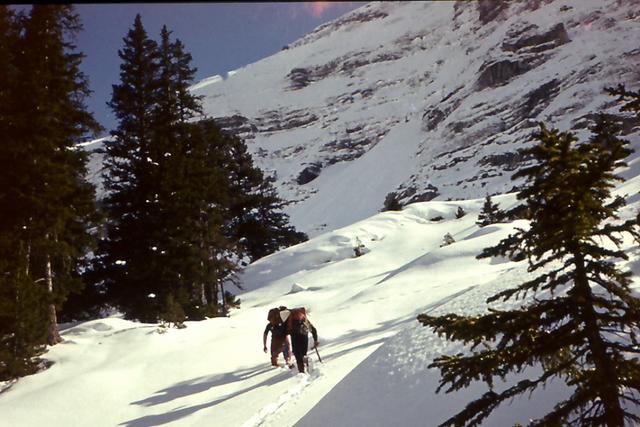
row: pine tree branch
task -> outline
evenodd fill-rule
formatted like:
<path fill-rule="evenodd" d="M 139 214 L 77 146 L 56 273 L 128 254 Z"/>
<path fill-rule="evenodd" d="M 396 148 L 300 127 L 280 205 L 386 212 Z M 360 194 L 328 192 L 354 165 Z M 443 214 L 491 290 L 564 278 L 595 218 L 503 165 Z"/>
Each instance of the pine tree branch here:
<path fill-rule="evenodd" d="M 452 417 L 440 425 L 439 427 L 479 426 L 488 416 L 489 414 L 503 402 L 518 395 L 528 391 L 533 392 L 539 385 L 544 384 L 550 379 L 556 376 L 563 370 L 569 367 L 576 360 L 570 360 L 554 369 L 548 370 L 535 380 L 524 380 L 520 381 L 515 385 L 510 387 L 501 393 L 497 393 L 493 391 L 488 391 L 481 397 L 468 404 L 463 411 Z"/>

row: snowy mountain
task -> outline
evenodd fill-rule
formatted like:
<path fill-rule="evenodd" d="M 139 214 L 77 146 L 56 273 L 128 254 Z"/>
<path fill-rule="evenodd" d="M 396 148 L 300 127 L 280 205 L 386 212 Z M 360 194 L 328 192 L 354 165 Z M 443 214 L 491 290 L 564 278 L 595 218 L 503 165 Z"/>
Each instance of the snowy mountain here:
<path fill-rule="evenodd" d="M 594 112 L 609 111 L 612 99 L 602 89 L 622 82 L 633 88 L 638 79 L 637 70 L 640 53 L 637 43 L 640 15 L 636 0 L 531 0 L 516 2 L 373 2 L 321 27 L 275 55 L 228 74 L 205 79 L 191 88 L 203 98 L 206 115 L 217 118 L 219 125 L 244 137 L 259 167 L 275 177 L 280 196 L 293 203 L 287 208 L 294 225 L 311 235 L 353 223 L 380 211 L 387 194 L 394 191 L 402 202 L 478 198 L 514 189 L 510 177 L 524 162 L 517 150 L 528 142 L 539 121 L 583 135 Z M 637 136 L 639 130 L 627 122 L 626 132 Z"/>
<path fill-rule="evenodd" d="M 207 113 L 245 138 L 258 165 L 274 174 L 295 225 L 312 234 L 311 240 L 256 261 L 242 273 L 241 307 L 228 317 L 186 323 L 188 328 L 164 330 L 155 324 L 142 324 L 113 317 L 63 326 L 64 343 L 49 348 L 44 357 L 51 367 L 12 384 L 0 384 L 0 426 L 113 427 L 187 426 L 191 427 L 316 426 L 437 426 L 487 389 L 481 382 L 461 392 L 435 394 L 439 373 L 426 367 L 438 356 L 462 350 L 418 324 L 416 314 L 484 313 L 487 297 L 528 279 L 527 263 L 501 258 L 476 260 L 482 249 L 497 243 L 525 221 L 480 227 L 475 224 L 486 193 L 505 193 L 492 198 L 505 210 L 516 203 L 509 175 L 524 163 L 515 150 L 525 144 L 538 119 L 584 136 L 591 112 L 616 109 L 602 87 L 622 83 L 637 91 L 640 19 L 636 1 L 568 0 L 562 1 L 372 3 L 320 28 L 273 56 L 222 77 L 211 77 L 191 88 L 204 97 Z M 306 306 L 319 333 L 322 364 L 312 350 L 313 370 L 310 376 L 271 366 L 261 347 L 268 309 L 277 305 Z M 483 426 L 506 427 L 543 415 L 568 389 L 552 382 L 544 390 L 517 398 L 495 411 Z M 629 121 L 625 133 L 635 151 L 619 174 L 625 178 L 614 191 L 628 200 L 621 219 L 635 218 L 640 207 L 640 130 Z M 630 258 L 617 266 L 633 273 L 633 287 L 640 290 L 640 251 L 637 243 L 627 238 L 623 246 Z M 390 191 L 396 191 L 405 202 L 432 199 L 407 205 L 402 211 L 377 212 Z M 353 256 L 359 241 L 368 249 L 364 256 Z M 451 233 L 456 243 L 441 247 L 444 234 Z M 511 375 L 498 388 L 519 380 Z M 93 158 L 92 172 L 99 168 L 98 158 Z M 460 206 L 468 213 L 457 219 Z"/>

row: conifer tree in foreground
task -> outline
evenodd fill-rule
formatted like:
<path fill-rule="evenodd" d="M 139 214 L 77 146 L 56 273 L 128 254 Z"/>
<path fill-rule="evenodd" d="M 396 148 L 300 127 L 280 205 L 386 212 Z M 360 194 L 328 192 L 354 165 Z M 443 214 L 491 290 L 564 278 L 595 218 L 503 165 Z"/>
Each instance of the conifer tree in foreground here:
<path fill-rule="evenodd" d="M 93 240 L 88 230 L 95 222 L 94 189 L 86 180 L 86 154 L 74 146 L 99 127 L 84 105 L 84 99 L 89 93 L 85 76 L 78 70 L 83 56 L 69 40 L 82 28 L 71 6 L 34 5 L 28 15 L 13 15 L 3 6 L 0 11 L 1 41 L 0 49 L 3 78 L 0 100 L 2 111 L 0 122 L 3 139 L 0 145 L 0 179 L 3 183 L 0 193 L 3 207 L 0 212 L 0 378 L 21 375 L 34 371 L 36 361 L 32 360 L 44 343 L 52 345 L 60 341 L 57 324 L 57 311 L 70 292 L 77 291 L 82 285 L 78 278 L 78 270 Z"/>
<path fill-rule="evenodd" d="M 163 319 L 180 325 L 182 316 L 191 320 L 224 314 L 223 283 L 231 278 L 245 257 L 255 259 L 299 240 L 301 235 L 287 224 L 287 216 L 278 211 L 282 204 L 261 172 L 255 167 L 243 141 L 220 131 L 212 120 L 194 121 L 202 112 L 199 98 L 189 92 L 196 70 L 190 66 L 191 58 L 179 40 L 171 41 L 171 31 L 162 27 L 159 45 L 149 39 L 138 15 L 120 53 L 122 59 L 120 84 L 115 86 L 110 104 L 119 120 L 119 126 L 107 148 L 105 186 L 108 192 L 105 203 L 109 221 L 105 238 L 101 243 L 98 270 L 106 285 L 107 295 L 129 318 L 152 322 Z"/>
<path fill-rule="evenodd" d="M 530 229 L 518 231 L 492 248 L 485 249 L 479 258 L 524 251 L 529 261 L 529 271 L 540 271 L 538 277 L 490 297 L 488 303 L 518 299 L 522 300 L 522 307 L 506 311 L 489 308 L 489 314 L 477 316 L 450 314 L 438 317 L 422 314 L 417 320 L 449 339 L 471 345 L 471 353 L 437 357 L 431 367 L 439 368 L 442 376 L 438 390 L 454 391 L 468 386 L 472 381 L 483 380 L 491 389 L 441 425 L 446 426 L 477 426 L 500 404 L 518 395 L 526 394 L 556 378 L 565 381 L 573 393 L 542 418 L 530 422 L 530 426 L 623 426 L 625 422 L 639 423 L 640 371 L 638 339 L 640 316 L 640 301 L 630 290 L 630 273 L 621 271 L 616 265 L 615 259 L 627 259 L 625 252 L 619 248 L 625 234 L 638 235 L 635 220 L 619 221 L 617 211 L 625 204 L 624 199 L 610 195 L 614 182 L 622 180 L 612 173 L 630 153 L 625 141 L 616 137 L 616 128 L 602 117 L 595 126 L 590 140 L 579 145 L 572 134 L 549 130 L 543 125 L 536 137 L 538 143 L 526 151 L 537 163 L 518 172 L 513 179 L 525 178 L 525 187 L 518 195 L 529 211 Z M 494 378 L 503 378 L 510 373 L 532 373 L 534 377 L 500 387 L 494 387 Z M 541 374 L 526 368 L 543 367 Z"/>
<path fill-rule="evenodd" d="M 210 196 L 202 192 L 192 177 L 202 171 L 202 166 L 214 168 L 218 165 L 204 159 L 194 160 L 201 152 L 195 146 L 191 126 L 188 121 L 202 112 L 199 99 L 190 93 L 188 88 L 193 82 L 196 69 L 191 67 L 191 55 L 185 52 L 181 41 L 171 41 L 171 32 L 163 25 L 157 47 L 158 73 L 156 87 L 155 103 L 153 107 L 150 155 L 153 167 L 157 176 L 154 183 L 154 200 L 148 217 L 155 225 L 149 232 L 153 237 L 157 263 L 148 266 L 150 275 L 155 283 L 160 312 L 156 314 L 162 319 L 167 318 L 166 313 L 179 313 L 182 309 L 191 319 L 203 317 L 198 312 L 205 304 L 198 289 L 199 274 L 194 266 L 201 264 L 195 236 L 200 233 L 191 227 L 190 217 L 204 215 L 203 205 L 210 201 Z M 185 196 L 196 193 L 195 197 Z"/>
<path fill-rule="evenodd" d="M 17 50 L 14 48 L 20 44 L 20 27 L 26 18 L 20 15 L 16 16 L 7 6 L 0 5 L 0 75 L 6 76 L 0 82 L 0 132 L 3 136 L 0 146 L 0 201 L 2 205 L 0 215 L 0 381 L 27 374 L 35 370 L 37 361 L 33 359 L 40 351 L 47 338 L 46 292 L 42 284 L 36 284 L 29 274 L 30 262 L 26 242 L 21 239 L 21 225 L 24 220 L 19 204 L 21 191 L 20 175 L 26 173 L 29 166 L 23 157 L 19 155 L 21 147 L 18 143 L 20 133 L 16 123 L 20 118 L 17 113 L 18 91 Z"/>
<path fill-rule="evenodd" d="M 183 154 L 174 159 L 181 161 L 180 174 L 181 178 L 173 182 L 181 186 L 177 192 L 179 201 L 181 228 L 183 236 L 185 256 L 182 257 L 185 283 L 189 288 L 188 301 L 181 301 L 193 319 L 224 314 L 218 305 L 222 298 L 221 287 L 224 280 L 235 273 L 237 269 L 236 259 L 239 245 L 228 237 L 229 206 L 233 196 L 229 180 L 230 174 L 227 170 L 229 153 L 226 137 L 220 131 L 211 119 L 185 125 L 187 134 Z"/>
<path fill-rule="evenodd" d="M 106 193 L 104 201 L 105 212 L 109 219 L 105 238 L 100 242 L 99 255 L 99 270 L 110 299 L 128 314 L 141 320 L 155 321 L 156 314 L 160 309 L 157 298 L 152 297 L 158 293 L 154 267 L 163 263 L 158 258 L 158 244 L 155 240 L 157 225 L 151 217 L 157 197 L 156 185 L 160 174 L 157 165 L 158 153 L 153 151 L 152 139 L 154 122 L 153 116 L 157 98 L 158 68 L 157 57 L 157 44 L 149 38 L 137 14 L 133 27 L 124 39 L 124 46 L 118 53 L 122 60 L 119 84 L 113 86 L 112 98 L 109 104 L 118 120 L 118 128 L 111 132 L 113 139 L 106 146 L 104 182 Z"/>

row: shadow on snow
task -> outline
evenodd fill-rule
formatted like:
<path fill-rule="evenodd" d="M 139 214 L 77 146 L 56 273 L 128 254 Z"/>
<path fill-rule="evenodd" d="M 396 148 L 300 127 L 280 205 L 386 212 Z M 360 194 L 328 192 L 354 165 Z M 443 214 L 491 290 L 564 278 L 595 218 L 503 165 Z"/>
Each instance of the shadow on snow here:
<path fill-rule="evenodd" d="M 153 406 L 205 391 L 211 388 L 231 383 L 244 381 L 250 378 L 274 371 L 270 366 L 256 369 L 218 375 L 209 378 L 204 377 L 182 382 L 168 388 L 158 391 L 156 395 L 136 402 L 131 404 L 146 406 Z M 166 424 L 191 415 L 201 410 L 215 406 L 228 400 L 261 387 L 273 385 L 290 377 L 286 372 L 268 378 L 260 382 L 210 402 L 183 408 L 160 414 L 145 416 L 119 424 L 128 427 L 151 427 Z"/>

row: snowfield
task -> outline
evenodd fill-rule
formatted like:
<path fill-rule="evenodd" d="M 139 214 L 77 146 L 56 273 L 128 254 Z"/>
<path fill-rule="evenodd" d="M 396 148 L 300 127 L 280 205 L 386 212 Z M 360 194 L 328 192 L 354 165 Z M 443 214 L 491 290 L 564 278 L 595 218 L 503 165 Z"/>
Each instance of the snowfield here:
<path fill-rule="evenodd" d="M 246 291 L 239 294 L 243 305 L 228 317 L 188 323 L 186 330 L 171 329 L 162 334 L 156 324 L 141 324 L 114 317 L 66 326 L 62 334 L 66 342 L 50 348 L 44 357 L 54 364 L 47 370 L 21 379 L 0 395 L 0 425 L 25 427 L 118 426 L 134 427 L 177 426 L 434 426 L 451 416 L 486 389 L 482 383 L 455 394 L 435 393 L 440 374 L 426 367 L 439 354 L 456 352 L 462 349 L 439 338 L 415 320 L 417 313 L 477 313 L 484 310 L 486 297 L 527 279 L 526 262 L 512 262 L 507 259 L 474 259 L 481 250 L 507 236 L 515 226 L 527 226 L 524 221 L 479 228 L 475 223 L 484 200 L 429 202 L 410 205 L 400 212 L 385 212 L 263 258 L 248 267 L 242 276 Z M 286 368 L 271 368 L 268 355 L 262 352 L 262 336 L 268 308 L 279 305 L 307 307 L 320 339 L 321 364 L 313 350 L 309 352 L 314 368 L 310 374 L 299 374 Z M 500 408 L 486 421 L 485 426 L 509 426 L 543 414 L 566 389 L 562 384 L 550 384 L 547 388 Z M 636 243 L 628 241 L 630 259 L 625 267 L 634 270 L 636 285 L 640 285 L 640 252 Z M 515 194 L 492 198 L 504 209 L 515 203 Z M 353 249 L 358 239 L 370 252 L 355 258 Z M 637 199 L 638 177 L 623 184 L 624 189 L 635 189 L 632 199 Z M 457 242 L 440 248 L 445 233 L 450 233 Z M 637 201 L 623 211 L 631 217 L 640 205 Z M 458 220 L 454 215 L 460 206 L 468 213 Z"/>

